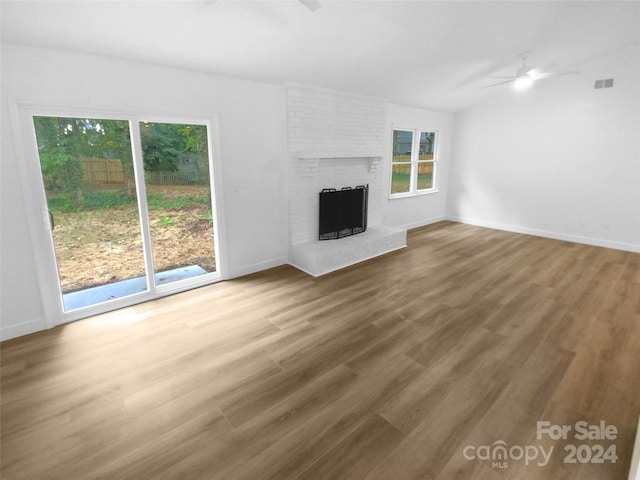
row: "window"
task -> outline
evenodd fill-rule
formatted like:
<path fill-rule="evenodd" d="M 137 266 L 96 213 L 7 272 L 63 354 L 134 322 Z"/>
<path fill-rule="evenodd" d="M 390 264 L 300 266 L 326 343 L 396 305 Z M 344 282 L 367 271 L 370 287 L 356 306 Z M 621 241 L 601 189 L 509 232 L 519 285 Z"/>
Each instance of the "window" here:
<path fill-rule="evenodd" d="M 435 175 L 437 148 L 437 133 L 433 131 L 408 130 L 394 129 L 393 134 L 392 169 L 390 194 L 394 197 L 406 196 L 435 191 Z"/>

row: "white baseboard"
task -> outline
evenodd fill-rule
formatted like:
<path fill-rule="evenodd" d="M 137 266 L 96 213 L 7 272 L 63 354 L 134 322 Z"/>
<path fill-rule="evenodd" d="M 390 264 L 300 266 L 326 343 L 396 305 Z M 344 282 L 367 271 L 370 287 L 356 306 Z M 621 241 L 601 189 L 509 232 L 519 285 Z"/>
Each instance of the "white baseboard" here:
<path fill-rule="evenodd" d="M 443 219 L 460 223 L 478 226 L 500 230 L 516 233 L 521 233 L 541 237 L 595 246 L 640 253 L 640 245 L 582 236 L 542 230 L 519 226 L 502 224 L 465 217 L 453 216 L 447 216 Z"/>
<path fill-rule="evenodd" d="M 14 325 L 0 326 L 0 341 L 3 341 L 41 331 L 47 329 L 45 320 L 42 318 L 40 319 L 36 319 Z"/>
<path fill-rule="evenodd" d="M 229 279 L 251 274 L 254 273 L 283 265 L 288 264 L 288 256 L 278 257 L 254 264 L 244 266 L 230 270 L 224 279 Z"/>
<path fill-rule="evenodd" d="M 445 220 L 447 220 L 446 216 L 442 215 L 442 216 L 433 217 L 431 218 L 418 221 L 407 224 L 402 225 L 399 227 L 408 230 L 425 226 Z"/>

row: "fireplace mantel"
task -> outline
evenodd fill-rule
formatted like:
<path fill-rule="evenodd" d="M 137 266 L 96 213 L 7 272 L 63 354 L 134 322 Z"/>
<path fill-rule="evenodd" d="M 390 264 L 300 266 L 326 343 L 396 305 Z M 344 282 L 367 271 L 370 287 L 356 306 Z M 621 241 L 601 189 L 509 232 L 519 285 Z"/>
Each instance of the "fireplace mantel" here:
<path fill-rule="evenodd" d="M 300 160 L 309 160 L 314 159 L 321 160 L 342 159 L 346 160 L 369 159 L 382 159 L 382 154 L 378 152 L 335 153 L 323 152 L 293 152 L 294 157 Z"/>
<path fill-rule="evenodd" d="M 357 161 L 363 161 L 367 162 L 367 168 L 369 173 L 376 173 L 384 158 L 380 155 L 361 155 L 357 156 L 353 155 L 330 155 L 302 154 L 299 153 L 294 155 L 296 159 L 304 164 L 304 168 L 303 173 L 305 177 L 314 177 L 320 164 L 324 160 L 343 160 L 344 162 Z"/>

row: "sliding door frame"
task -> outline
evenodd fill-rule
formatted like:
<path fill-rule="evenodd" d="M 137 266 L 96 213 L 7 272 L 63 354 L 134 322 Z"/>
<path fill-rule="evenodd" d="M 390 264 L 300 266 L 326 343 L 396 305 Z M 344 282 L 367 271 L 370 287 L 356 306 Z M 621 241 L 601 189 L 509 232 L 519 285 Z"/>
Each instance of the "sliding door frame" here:
<path fill-rule="evenodd" d="M 217 117 L 208 116 L 155 114 L 151 112 L 143 115 L 132 111 L 61 106 L 36 103 L 19 103 L 10 100 L 9 107 L 25 209 L 27 213 L 26 221 L 37 271 L 37 282 L 43 306 L 45 326 L 47 328 L 159 298 L 220 281 L 226 278 L 225 244 L 224 229 L 219 226 L 224 221 L 221 209 L 222 201 L 221 170 L 218 140 L 219 132 Z M 36 135 L 33 120 L 34 116 L 73 118 L 89 118 L 128 121 L 130 126 L 134 171 L 146 274 L 149 290 L 90 306 L 66 312 L 64 308 L 54 243 L 50 228 L 46 197 L 38 152 Z M 148 122 L 204 125 L 207 129 L 212 214 L 216 271 L 183 280 L 156 286 L 150 232 L 139 122 Z"/>

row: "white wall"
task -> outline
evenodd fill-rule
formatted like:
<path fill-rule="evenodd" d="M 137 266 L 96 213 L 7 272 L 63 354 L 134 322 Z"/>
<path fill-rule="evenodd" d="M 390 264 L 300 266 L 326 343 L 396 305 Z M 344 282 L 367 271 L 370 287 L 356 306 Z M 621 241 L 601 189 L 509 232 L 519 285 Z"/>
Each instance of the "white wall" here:
<path fill-rule="evenodd" d="M 188 117 L 217 117 L 219 122 L 219 145 L 221 157 L 225 222 L 220 229 L 226 235 L 227 277 L 236 276 L 287 262 L 288 251 L 286 177 L 285 170 L 284 95 L 282 87 L 105 58 L 2 44 L 2 111 L 1 242 L 2 248 L 1 335 L 3 339 L 44 328 L 44 314 L 37 285 L 30 238 L 24 219 L 37 214 L 24 204 L 16 163 L 23 160 L 17 157 L 9 114 L 8 101 L 124 111 L 143 114 Z"/>
<path fill-rule="evenodd" d="M 387 194 L 382 224 L 407 228 L 413 228 L 435 222 L 445 218 L 450 165 L 452 160 L 452 138 L 453 114 L 418 109 L 394 104 L 389 104 L 387 114 L 388 133 L 383 171 L 385 172 L 385 186 L 389 189 L 391 172 L 392 132 L 393 128 L 407 128 L 438 132 L 438 143 L 439 161 L 436 172 L 436 182 L 437 192 L 410 197 L 389 199 Z"/>
<path fill-rule="evenodd" d="M 453 161 L 448 196 L 448 215 L 453 219 L 469 223 L 640 252 L 640 55 L 636 46 L 580 66 L 581 74 L 543 80 L 524 92 L 511 91 L 508 87 L 493 100 L 455 115 Z M 594 80 L 614 77 L 614 88 L 594 90 Z"/>

